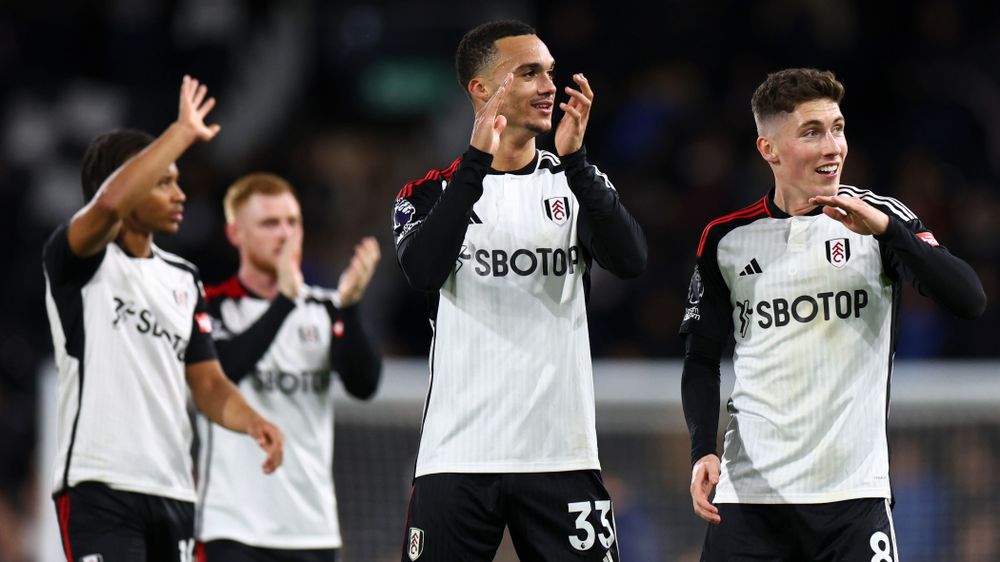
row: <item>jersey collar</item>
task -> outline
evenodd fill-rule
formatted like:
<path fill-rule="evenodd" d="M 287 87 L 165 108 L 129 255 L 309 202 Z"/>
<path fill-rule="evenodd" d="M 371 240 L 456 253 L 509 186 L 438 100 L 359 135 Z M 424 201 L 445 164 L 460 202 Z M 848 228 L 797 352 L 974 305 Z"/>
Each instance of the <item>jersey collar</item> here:
<path fill-rule="evenodd" d="M 492 167 L 488 170 L 488 174 L 493 175 L 502 175 L 506 174 L 515 175 L 529 175 L 535 172 L 538 165 L 540 151 L 536 149 L 532 160 L 525 166 L 520 169 L 512 171 L 499 171 L 492 168 Z"/>

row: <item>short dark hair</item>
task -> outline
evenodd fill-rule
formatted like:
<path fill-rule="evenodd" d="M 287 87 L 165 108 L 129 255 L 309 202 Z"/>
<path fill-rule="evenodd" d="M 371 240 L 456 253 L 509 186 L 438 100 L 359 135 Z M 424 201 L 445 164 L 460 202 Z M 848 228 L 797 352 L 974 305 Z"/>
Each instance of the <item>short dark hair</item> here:
<path fill-rule="evenodd" d="M 154 140 L 153 136 L 143 131 L 132 129 L 116 129 L 95 138 L 88 147 L 83 158 L 81 174 L 81 185 L 85 202 L 90 201 L 103 183 L 114 171 L 130 158 L 151 144 Z"/>
<path fill-rule="evenodd" d="M 758 87 L 753 95 L 751 103 L 754 118 L 759 130 L 766 119 L 780 113 L 792 113 L 800 103 L 821 99 L 829 99 L 839 104 L 843 98 L 845 89 L 832 72 L 808 68 L 791 68 L 768 74 L 767 78 Z"/>
<path fill-rule="evenodd" d="M 496 53 L 496 41 L 507 37 L 537 34 L 530 25 L 514 20 L 503 20 L 490 22 L 480 25 L 466 33 L 461 40 L 456 51 L 455 62 L 458 81 L 462 88 L 466 89 L 469 81 L 484 69 L 492 60 Z"/>

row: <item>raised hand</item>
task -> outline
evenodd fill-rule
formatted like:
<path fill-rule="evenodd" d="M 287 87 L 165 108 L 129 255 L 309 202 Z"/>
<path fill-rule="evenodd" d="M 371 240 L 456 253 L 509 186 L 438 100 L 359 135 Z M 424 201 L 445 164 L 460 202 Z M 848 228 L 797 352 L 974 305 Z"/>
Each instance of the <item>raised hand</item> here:
<path fill-rule="evenodd" d="M 470 141 L 470 145 L 479 150 L 491 154 L 495 154 L 500 142 L 500 135 L 506 126 L 507 122 L 506 117 L 497 113 L 513 78 L 513 73 L 508 73 L 498 89 L 482 108 L 477 112 Z"/>
<path fill-rule="evenodd" d="M 822 205 L 824 214 L 840 222 L 847 228 L 853 232 L 864 235 L 882 235 L 888 227 L 889 221 L 888 215 L 859 198 L 835 195 L 833 196 L 817 196 L 809 199 L 809 204 Z"/>
<path fill-rule="evenodd" d="M 592 104 L 594 98 L 594 94 L 584 74 L 574 74 L 573 79 L 581 90 L 574 89 L 568 86 L 564 88 L 569 97 L 568 101 L 560 103 L 559 107 L 563 110 L 564 114 L 557 127 L 555 135 L 555 147 L 560 156 L 570 154 L 579 150 L 582 146 Z"/>
<path fill-rule="evenodd" d="M 284 241 L 275 264 L 277 277 L 277 283 L 279 292 L 289 299 L 294 300 L 297 296 L 304 282 L 301 270 L 302 238 L 300 230 L 296 232 Z"/>
<path fill-rule="evenodd" d="M 197 140 L 209 141 L 218 133 L 221 128 L 219 124 L 206 125 L 205 120 L 206 115 L 214 108 L 216 101 L 214 97 L 205 98 L 207 91 L 207 87 L 186 74 L 183 79 L 180 95 L 178 117 L 177 122 L 193 132 Z"/>
<path fill-rule="evenodd" d="M 360 301 L 380 259 L 380 249 L 378 243 L 374 237 L 364 237 L 360 243 L 356 245 L 354 254 L 346 271 L 341 275 L 338 286 L 341 307 L 348 307 Z"/>
<path fill-rule="evenodd" d="M 709 496 L 719 481 L 721 469 L 720 459 L 714 453 L 700 458 L 693 468 L 690 489 L 694 511 L 701 518 L 710 523 L 719 524 L 721 519 L 718 508 L 709 501 Z"/>

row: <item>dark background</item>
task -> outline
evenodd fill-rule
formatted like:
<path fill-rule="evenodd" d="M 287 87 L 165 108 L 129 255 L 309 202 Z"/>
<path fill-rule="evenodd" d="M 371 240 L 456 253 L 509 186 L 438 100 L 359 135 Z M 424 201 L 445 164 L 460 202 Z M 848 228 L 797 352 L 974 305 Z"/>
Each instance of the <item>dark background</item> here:
<path fill-rule="evenodd" d="M 388 356 L 423 356 L 430 338 L 422 295 L 408 288 L 395 263 L 390 233 L 392 198 L 404 183 L 450 163 L 467 146 L 473 112 L 454 76 L 452 56 L 464 31 L 489 19 L 514 17 L 534 25 L 556 59 L 559 87 L 576 71 L 587 74 L 597 94 L 586 142 L 592 161 L 607 172 L 649 238 L 649 270 L 638 280 L 622 282 L 596 271 L 590 307 L 593 353 L 598 358 L 678 358 L 682 343 L 676 336 L 699 233 L 709 220 L 753 202 L 772 186 L 771 174 L 753 146 L 756 135 L 749 105 L 750 95 L 768 72 L 799 65 L 833 70 L 848 88 L 844 104 L 850 152 L 842 181 L 901 199 L 933 230 L 938 240 L 971 263 L 983 280 L 991 306 L 979 321 L 957 321 L 909 290 L 901 313 L 898 358 L 997 358 L 1000 350 L 1000 222 L 1000 3 L 929 0 L 896 3 L 859 1 L 643 2 L 405 2 L 119 1 L 61 2 L 5 2 L 0 13 L 0 234 L 10 254 L 0 281 L 0 516 L 25 509 L 35 436 L 35 378 L 38 366 L 51 355 L 39 252 L 48 234 L 82 205 L 78 165 L 89 139 L 113 127 L 132 126 L 158 134 L 176 117 L 177 93 L 184 72 L 203 80 L 220 103 L 209 119 L 224 127 L 215 142 L 193 147 L 179 162 L 182 186 L 189 197 L 182 233 L 156 242 L 198 264 L 207 283 L 218 282 L 235 272 L 237 257 L 224 238 L 221 197 L 233 178 L 260 169 L 287 176 L 301 193 L 307 231 L 305 273 L 307 282 L 333 286 L 357 239 L 371 233 L 380 239 L 384 258 L 363 305 L 368 324 Z"/>

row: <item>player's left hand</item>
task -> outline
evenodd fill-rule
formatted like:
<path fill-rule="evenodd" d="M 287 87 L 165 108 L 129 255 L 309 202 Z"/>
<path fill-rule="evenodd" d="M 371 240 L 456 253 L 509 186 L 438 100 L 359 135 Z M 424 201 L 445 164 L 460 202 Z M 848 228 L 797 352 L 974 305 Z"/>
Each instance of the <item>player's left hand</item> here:
<path fill-rule="evenodd" d="M 283 436 L 280 430 L 272 424 L 260 416 L 255 416 L 255 418 L 249 425 L 247 429 L 247 434 L 254 438 L 258 444 L 267 454 L 267 456 L 262 466 L 264 474 L 272 474 L 283 462 Z"/>
<path fill-rule="evenodd" d="M 558 105 L 565 113 L 557 126 L 555 136 L 555 146 L 558 154 L 562 156 L 576 152 L 582 147 L 585 133 L 594 96 L 593 92 L 586 77 L 581 73 L 573 75 L 573 79 L 581 90 L 577 90 L 567 86 L 564 91 L 569 95 L 569 100 Z"/>
<path fill-rule="evenodd" d="M 859 198 L 835 195 L 833 196 L 817 196 L 809 199 L 809 203 L 823 206 L 824 214 L 840 222 L 851 231 L 863 235 L 882 235 L 888 227 L 889 221 L 888 215 Z"/>
<path fill-rule="evenodd" d="M 355 246 L 355 252 L 346 271 L 341 275 L 338 286 L 341 307 L 348 307 L 360 301 L 372 277 L 380 258 L 380 249 L 377 241 L 373 236 L 368 236 Z"/>

